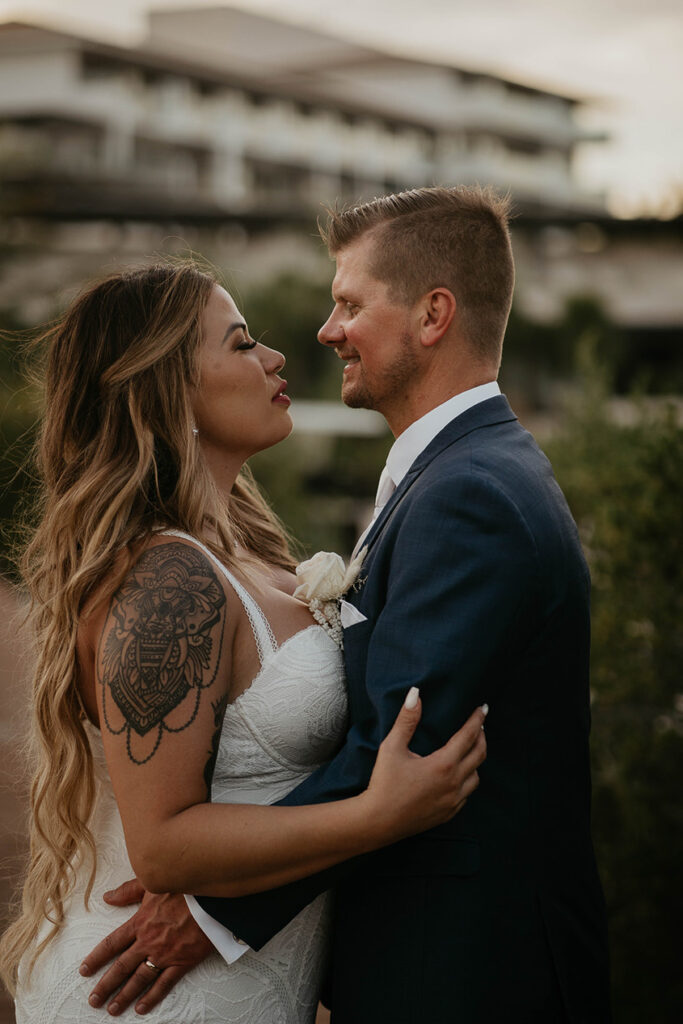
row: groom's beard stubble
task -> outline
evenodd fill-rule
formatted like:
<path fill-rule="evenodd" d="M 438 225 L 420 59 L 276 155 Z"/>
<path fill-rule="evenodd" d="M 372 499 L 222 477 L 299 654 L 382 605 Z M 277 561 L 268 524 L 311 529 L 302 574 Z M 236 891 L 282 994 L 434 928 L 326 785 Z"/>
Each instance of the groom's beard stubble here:
<path fill-rule="evenodd" d="M 356 381 L 348 381 L 344 378 L 342 382 L 341 399 L 349 407 L 375 410 L 385 415 L 389 408 L 406 396 L 418 378 L 419 361 L 416 354 L 413 350 L 411 337 L 406 333 L 399 340 L 396 352 L 389 366 L 383 369 L 374 371 L 371 375 L 366 372 L 362 362 L 358 363 L 359 370 Z"/>

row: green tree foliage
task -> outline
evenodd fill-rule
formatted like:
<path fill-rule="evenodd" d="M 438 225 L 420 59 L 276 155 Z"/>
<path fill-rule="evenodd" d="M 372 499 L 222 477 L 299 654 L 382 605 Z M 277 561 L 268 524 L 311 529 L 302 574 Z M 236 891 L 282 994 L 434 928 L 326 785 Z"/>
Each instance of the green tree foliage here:
<path fill-rule="evenodd" d="M 372 508 L 378 469 L 383 463 L 390 441 L 389 432 L 381 438 L 343 438 L 295 436 L 275 449 L 261 453 L 251 461 L 252 468 L 283 520 L 301 542 L 304 554 L 323 549 L 339 551 L 348 554 L 354 546 L 357 526 Z M 292 271 L 245 295 L 244 307 L 252 335 L 284 353 L 288 360 L 283 374 L 289 381 L 288 391 L 295 400 L 303 398 L 339 400 L 341 384 L 341 365 L 332 352 L 317 342 L 317 332 L 329 315 L 332 305 L 329 282 L 312 281 Z"/>
<path fill-rule="evenodd" d="M 289 392 L 296 398 L 339 398 L 339 373 L 333 357 L 317 341 L 317 332 L 328 317 L 332 307 L 329 282 L 311 281 L 293 272 L 280 276 L 268 284 L 245 294 L 244 309 L 252 336 L 286 355 L 287 363 L 284 373 L 289 383 Z"/>
<path fill-rule="evenodd" d="M 10 310 L 0 310 L 0 573 L 16 577 L 14 561 L 15 551 L 20 533 L 30 517 L 35 492 L 31 466 L 31 452 L 35 436 L 38 409 L 36 396 L 25 375 L 24 343 L 27 337 L 24 326 Z"/>
<path fill-rule="evenodd" d="M 381 437 L 346 438 L 293 437 L 276 448 L 259 454 L 249 462 L 255 475 L 278 513 L 299 543 L 302 554 L 305 558 L 317 550 L 336 551 L 346 556 L 352 551 L 359 533 L 366 524 L 373 509 L 378 474 L 393 439 L 388 431 Z M 340 373 L 337 369 L 337 388 Z"/>
<path fill-rule="evenodd" d="M 632 424 L 618 427 L 606 414 L 605 391 L 595 368 L 584 399 L 548 452 L 577 521 L 591 566 L 593 581 L 593 636 L 592 659 L 594 794 L 594 835 L 609 911 L 615 1017 L 618 1024 L 672 1024 L 680 1020 L 683 986 L 679 965 L 680 923 L 683 918 L 683 883 L 680 870 L 683 851 L 683 811 L 680 794 L 683 771 L 683 541 L 680 518 L 683 505 L 683 434 L 673 407 L 649 413 L 634 402 Z"/>
<path fill-rule="evenodd" d="M 505 337 L 504 359 L 501 375 L 502 384 L 523 397 L 524 401 L 540 408 L 554 404 L 556 391 L 553 385 L 574 378 L 577 370 L 577 347 L 588 342 L 599 358 L 613 368 L 615 381 L 621 386 L 626 381 L 630 347 L 624 335 L 610 319 L 599 300 L 589 295 L 573 297 L 567 300 L 561 316 L 556 322 L 542 323 L 528 317 L 513 305 Z"/>

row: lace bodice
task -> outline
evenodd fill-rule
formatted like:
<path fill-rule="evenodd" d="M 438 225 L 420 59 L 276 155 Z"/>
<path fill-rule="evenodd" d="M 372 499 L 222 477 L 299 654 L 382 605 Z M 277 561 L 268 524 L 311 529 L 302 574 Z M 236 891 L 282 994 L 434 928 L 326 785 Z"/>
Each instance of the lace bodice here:
<path fill-rule="evenodd" d="M 335 753 L 346 729 L 346 702 L 341 651 L 320 625 L 313 625 L 293 635 L 279 648 L 260 606 L 209 551 L 192 538 L 174 531 L 172 535 L 191 540 L 205 551 L 238 594 L 252 627 L 261 667 L 249 688 L 227 707 L 213 776 L 212 797 L 213 802 L 272 803 L 278 800 Z M 162 1005 L 144 1017 L 151 1024 L 312 1024 L 324 964 L 330 900 L 325 894 L 314 901 L 258 952 L 250 951 L 229 967 L 216 954 L 185 976 Z M 81 978 L 77 969 L 86 952 L 131 915 L 128 909 L 108 908 L 101 899 L 104 892 L 132 876 L 121 823 L 108 774 L 99 730 L 92 726 L 88 729 L 95 762 L 98 792 L 91 828 L 97 845 L 98 867 L 89 912 L 82 901 L 89 873 L 84 865 L 76 866 L 76 884 L 67 908 L 65 926 L 40 957 L 28 986 L 22 970 L 17 998 L 17 1024 L 101 1024 L 107 1013 L 89 1008 L 87 998 L 95 981 Z M 120 1019 L 139 1019 L 131 1008 Z"/>
<path fill-rule="evenodd" d="M 292 637 L 279 648 L 267 655 L 260 672 L 247 691 L 226 709 L 222 737 L 214 770 L 212 799 L 235 802 L 254 802 L 267 788 L 271 803 L 283 796 L 304 776 L 335 753 L 345 724 L 345 701 L 340 698 L 338 658 L 336 646 L 320 626 L 312 625 Z"/>

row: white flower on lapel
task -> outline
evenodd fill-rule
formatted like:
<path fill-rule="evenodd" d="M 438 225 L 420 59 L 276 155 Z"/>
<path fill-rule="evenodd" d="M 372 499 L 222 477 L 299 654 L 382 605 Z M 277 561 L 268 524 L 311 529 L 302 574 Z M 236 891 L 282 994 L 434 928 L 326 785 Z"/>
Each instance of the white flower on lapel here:
<path fill-rule="evenodd" d="M 343 646 L 343 633 L 340 614 L 340 600 L 355 582 L 360 572 L 367 549 L 365 546 L 347 567 L 339 554 L 332 552 L 320 551 L 296 567 L 297 578 L 301 581 L 294 592 L 294 596 L 304 601 L 308 604 L 313 616 L 339 646 Z"/>
<path fill-rule="evenodd" d="M 327 601 L 340 599 L 356 581 L 368 548 L 364 547 L 347 567 L 339 553 L 320 551 L 296 567 L 296 574 L 300 582 L 293 595 L 307 602 L 316 599 Z"/>

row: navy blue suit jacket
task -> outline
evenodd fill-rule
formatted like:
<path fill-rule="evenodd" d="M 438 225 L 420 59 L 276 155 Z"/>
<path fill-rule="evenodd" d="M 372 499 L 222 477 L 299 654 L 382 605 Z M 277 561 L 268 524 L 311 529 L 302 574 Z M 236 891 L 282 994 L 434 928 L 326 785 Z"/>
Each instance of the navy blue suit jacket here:
<path fill-rule="evenodd" d="M 362 585 L 349 597 L 367 619 L 344 630 L 351 727 L 341 751 L 282 801 L 292 805 L 349 797 L 367 786 L 378 745 L 391 727 L 410 686 L 420 686 L 424 714 L 411 749 L 426 754 L 444 743 L 478 704 L 489 702 L 487 759 L 480 771 L 481 785 L 454 820 L 432 831 L 271 892 L 230 900 L 201 898 L 204 908 L 257 949 L 321 891 L 335 884 L 337 892 L 333 948 L 332 1019 L 340 1024 L 375 1024 L 379 1021 L 475 1024 L 574 1022 L 578 1024 L 605 1024 L 610 1019 L 604 906 L 590 839 L 589 706 L 589 576 L 574 522 L 546 458 L 501 395 L 477 405 L 449 423 L 416 460 L 369 533 Z"/>

